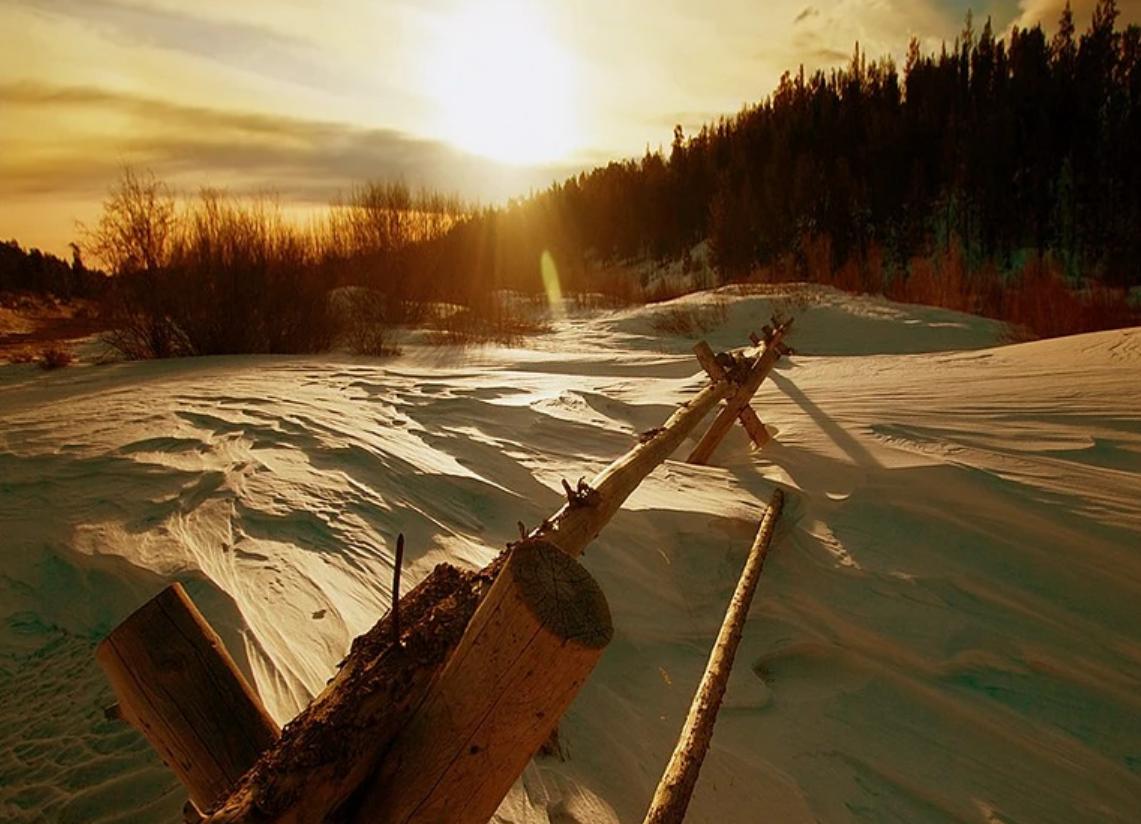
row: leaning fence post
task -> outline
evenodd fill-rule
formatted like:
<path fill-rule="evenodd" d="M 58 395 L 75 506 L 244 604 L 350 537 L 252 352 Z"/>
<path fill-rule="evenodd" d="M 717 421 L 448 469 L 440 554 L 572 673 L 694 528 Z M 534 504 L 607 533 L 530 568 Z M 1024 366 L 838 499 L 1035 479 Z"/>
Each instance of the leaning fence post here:
<path fill-rule="evenodd" d="M 279 730 L 217 636 L 180 585 L 175 582 L 129 616 L 97 647 L 96 658 L 111 683 L 119 703 L 117 711 L 145 737 L 184 784 L 194 805 L 202 812 L 224 795 L 278 737 Z"/>

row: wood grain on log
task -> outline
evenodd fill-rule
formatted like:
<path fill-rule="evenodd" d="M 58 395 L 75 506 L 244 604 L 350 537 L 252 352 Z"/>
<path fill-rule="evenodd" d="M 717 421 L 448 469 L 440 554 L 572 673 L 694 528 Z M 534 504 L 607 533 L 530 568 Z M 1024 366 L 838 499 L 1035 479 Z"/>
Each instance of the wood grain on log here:
<path fill-rule="evenodd" d="M 596 664 L 613 633 L 608 605 L 597 583 L 579 563 L 550 543 L 530 539 L 515 546 L 500 574 L 479 607 L 466 633 L 417 713 L 396 739 L 383 761 L 376 779 L 367 783 L 354 822 L 482 824 L 488 821 L 528 762 L 550 734 Z"/>
<path fill-rule="evenodd" d="M 775 524 L 783 505 L 783 493 L 776 489 L 762 521 L 730 603 L 677 744 L 656 791 L 644 824 L 679 824 L 683 821 L 704 759 L 708 749 L 742 632 L 770 544 Z"/>
<path fill-rule="evenodd" d="M 187 788 L 192 802 L 203 810 L 222 797 L 277 738 L 280 731 L 234 663 L 220 639 L 198 611 L 180 584 L 172 584 L 122 622 L 97 648 L 96 657 L 116 693 L 121 716 L 141 732 Z"/>

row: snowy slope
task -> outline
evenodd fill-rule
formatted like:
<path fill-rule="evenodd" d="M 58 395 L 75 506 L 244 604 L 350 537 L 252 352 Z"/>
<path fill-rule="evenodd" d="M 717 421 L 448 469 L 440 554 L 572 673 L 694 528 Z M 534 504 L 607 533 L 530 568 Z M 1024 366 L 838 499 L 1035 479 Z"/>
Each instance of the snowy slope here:
<path fill-rule="evenodd" d="M 537 759 L 499 813 L 503 822 L 639 821 L 676 736 L 769 492 L 777 482 L 790 492 L 689 821 L 1130 821 L 1141 806 L 1141 381 L 1141 329 L 995 348 L 1002 329 L 978 318 L 814 289 L 800 292 L 794 357 L 762 389 L 754 406 L 777 439 L 758 454 L 736 430 L 708 469 L 671 462 L 652 475 L 584 557 L 610 598 L 617 636 L 560 729 L 567 760 Z M 352 639 L 387 609 L 391 544 L 404 531 L 415 579 L 441 560 L 480 565 L 516 534 L 516 520 L 533 525 L 559 505 L 559 481 L 597 472 L 701 384 L 685 338 L 663 338 L 653 327 L 668 305 L 567 318 L 529 350 L 435 350 L 412 347 L 401 358 L 227 358 L 79 367 L 46 376 L 27 366 L 0 366 L 0 821 L 167 821 L 176 816 L 184 795 L 139 736 L 101 717 L 111 697 L 91 656 L 95 643 L 120 619 L 171 578 L 183 581 L 280 720 L 288 719 L 324 682 Z M 716 347 L 735 345 L 767 318 L 772 298 L 727 291 L 684 298 L 673 306 L 725 301 L 727 321 L 707 336 Z"/>

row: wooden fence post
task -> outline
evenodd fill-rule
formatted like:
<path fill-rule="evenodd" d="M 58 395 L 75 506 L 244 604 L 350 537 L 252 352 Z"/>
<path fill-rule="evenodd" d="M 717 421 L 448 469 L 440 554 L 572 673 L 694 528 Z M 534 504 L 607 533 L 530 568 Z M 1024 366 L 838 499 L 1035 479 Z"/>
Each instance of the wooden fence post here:
<path fill-rule="evenodd" d="M 732 427 L 734 422 L 741 416 L 760 386 L 782 354 L 782 339 L 791 324 L 791 320 L 781 326 L 777 326 L 769 340 L 762 342 L 762 352 L 751 368 L 748 376 L 727 403 L 726 407 L 720 412 L 698 444 L 687 459 L 688 463 L 702 465 L 707 464 L 712 455 Z M 752 421 L 744 422 L 747 429 L 754 426 Z"/>
<path fill-rule="evenodd" d="M 746 403 L 741 409 L 738 415 L 739 420 L 757 449 L 761 448 L 771 439 L 767 431 L 751 406 Z M 703 340 L 694 346 L 694 351 L 700 364 L 714 382 L 726 380 L 727 376 L 707 342 Z M 760 345 L 759 340 L 754 334 L 749 337 Z"/>
<path fill-rule="evenodd" d="M 279 730 L 219 639 L 178 582 L 168 587 L 122 622 L 97 648 L 96 657 L 117 695 L 120 715 L 142 733 L 187 788 L 191 801 L 202 811 L 223 796 L 278 737 Z"/>
<path fill-rule="evenodd" d="M 596 664 L 612 635 L 609 608 L 598 584 L 579 563 L 553 545 L 542 541 L 524 541 L 512 548 L 508 560 L 473 617 L 468 629 L 417 713 L 400 734 L 383 760 L 377 779 L 363 787 L 364 796 L 353 820 L 359 822 L 466 824 L 486 824 L 534 754 L 546 740 Z"/>

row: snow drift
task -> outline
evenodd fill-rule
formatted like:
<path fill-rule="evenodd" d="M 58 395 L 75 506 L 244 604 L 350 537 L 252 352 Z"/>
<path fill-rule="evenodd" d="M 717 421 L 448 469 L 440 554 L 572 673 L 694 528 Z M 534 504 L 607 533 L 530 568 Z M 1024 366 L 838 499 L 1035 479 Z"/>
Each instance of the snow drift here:
<path fill-rule="evenodd" d="M 678 731 L 765 502 L 776 483 L 789 494 L 690 816 L 690 821 L 1129 821 L 1141 800 L 1141 539 L 1141 329 L 999 347 L 1000 326 L 967 315 L 798 288 L 797 356 L 780 364 L 753 404 L 776 438 L 758 454 L 736 430 L 708 468 L 669 462 L 646 481 L 583 558 L 611 600 L 616 638 L 560 728 L 564 756 L 537 758 L 499 811 L 500 822 L 640 821 Z M 387 610 L 395 534 L 406 533 L 411 584 L 441 560 L 477 566 L 558 506 L 561 478 L 589 477 L 665 417 L 703 381 L 685 340 L 654 331 L 659 312 L 724 301 L 726 322 L 707 336 L 716 348 L 739 345 L 787 295 L 720 290 L 657 306 L 565 318 L 531 349 L 409 350 L 397 359 L 242 357 L 78 367 L 46 376 L 28 366 L 0 367 L 0 817 L 14 821 L 167 821 L 176 817 L 185 795 L 138 735 L 101 715 L 111 696 L 92 658 L 94 646 L 116 622 L 173 578 L 183 582 L 279 720 L 289 719 L 328 678 L 351 640 Z"/>

